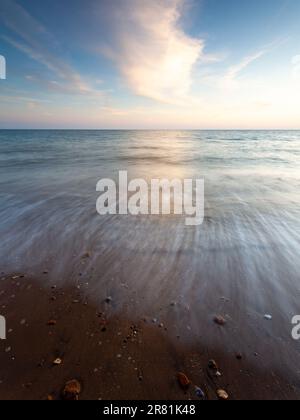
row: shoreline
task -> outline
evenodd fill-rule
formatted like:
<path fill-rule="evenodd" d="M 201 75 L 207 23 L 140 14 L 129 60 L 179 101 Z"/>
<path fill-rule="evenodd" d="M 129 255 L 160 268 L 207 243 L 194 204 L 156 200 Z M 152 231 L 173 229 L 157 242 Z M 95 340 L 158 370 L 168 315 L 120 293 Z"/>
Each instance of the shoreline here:
<path fill-rule="evenodd" d="M 218 400 L 218 390 L 225 390 L 231 400 L 253 400 L 300 399 L 300 384 L 295 378 L 283 377 L 280 371 L 262 369 L 260 355 L 253 356 L 252 352 L 240 354 L 230 351 L 225 347 L 220 351 L 196 341 L 190 344 L 184 343 L 178 335 L 176 340 L 170 338 L 169 327 L 145 318 L 129 319 L 125 311 L 114 314 L 109 310 L 110 302 L 109 298 L 100 305 L 93 304 L 78 287 L 58 287 L 33 280 L 25 276 L 3 274 L 1 278 L 0 311 L 7 321 L 7 340 L 0 340 L 0 400 L 43 400 L 62 399 L 62 390 L 68 381 L 76 379 L 82 386 L 79 398 L 83 400 L 199 400 L 198 387 L 202 390 L 207 400 Z M 184 373 L 191 383 L 187 390 L 181 387 L 178 380 L 178 373 Z M 209 364 L 212 359 L 216 362 L 218 369 L 210 369 Z M 222 326 L 213 325 L 212 328 L 222 329 Z M 257 360 L 256 366 L 252 361 Z"/>

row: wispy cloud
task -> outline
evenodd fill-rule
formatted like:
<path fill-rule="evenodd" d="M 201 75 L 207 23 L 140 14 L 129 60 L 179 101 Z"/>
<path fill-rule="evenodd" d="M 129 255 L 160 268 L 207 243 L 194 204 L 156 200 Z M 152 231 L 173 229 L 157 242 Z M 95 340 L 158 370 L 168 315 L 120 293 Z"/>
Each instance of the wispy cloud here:
<path fill-rule="evenodd" d="M 115 28 L 116 41 L 112 48 L 105 50 L 115 61 L 129 86 L 135 94 L 154 99 L 161 102 L 181 104 L 191 88 L 193 67 L 203 54 L 204 44 L 203 40 L 193 38 L 186 34 L 180 26 L 180 20 L 185 0 L 123 0 L 122 4 L 118 4 L 113 13 Z"/>
<path fill-rule="evenodd" d="M 255 61 L 262 57 L 265 54 L 266 50 L 265 52 L 264 50 L 249 56 L 243 59 L 241 62 L 236 65 L 231 67 L 228 72 L 226 76 L 229 79 L 234 79 L 245 69 L 251 64 Z"/>
<path fill-rule="evenodd" d="M 266 45 L 262 46 L 260 50 L 243 58 L 241 61 L 234 65 L 229 68 L 226 73 L 221 80 L 221 86 L 227 88 L 235 88 L 239 86 L 240 79 L 244 71 L 255 62 L 262 58 L 267 54 L 276 49 L 283 46 L 287 42 L 287 38 L 279 38 Z"/>
<path fill-rule="evenodd" d="M 199 83 L 209 88 L 212 92 L 216 92 L 221 95 L 224 90 L 228 93 L 231 92 L 233 93 L 240 89 L 246 85 L 249 87 L 249 83 L 252 85 L 258 81 L 252 77 L 250 78 L 248 77 L 247 72 L 248 67 L 265 55 L 268 51 L 264 49 L 262 49 L 254 54 L 248 55 L 241 59 L 240 61 L 233 65 L 225 67 L 216 72 L 212 69 L 208 69 L 208 71 L 203 73 L 199 79 Z"/>
<path fill-rule="evenodd" d="M 32 59 L 44 65 L 49 70 L 50 70 L 59 81 L 56 80 L 51 83 L 45 80 L 44 86 L 50 87 L 55 85 L 57 92 L 65 93 L 67 92 L 75 94 L 93 94 L 96 92 L 82 78 L 80 74 L 74 70 L 71 66 L 55 54 L 52 51 L 51 45 L 56 46 L 56 41 L 37 20 L 32 17 L 25 9 L 13 0 L 1 0 L 0 7 L 0 19 L 15 35 L 15 37 L 7 36 L 2 37 L 4 40 L 25 54 Z M 41 76 L 39 80 L 41 83 Z"/>

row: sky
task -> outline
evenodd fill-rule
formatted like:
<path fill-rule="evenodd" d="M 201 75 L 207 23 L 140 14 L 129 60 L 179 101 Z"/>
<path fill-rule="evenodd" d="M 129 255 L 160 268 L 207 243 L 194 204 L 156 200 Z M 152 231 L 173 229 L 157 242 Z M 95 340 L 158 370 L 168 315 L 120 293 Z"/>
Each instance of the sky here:
<path fill-rule="evenodd" d="M 6 60 L 6 80 L 0 80 L 0 128 L 157 129 L 300 129 L 300 0 L 64 0 L 0 0 L 0 55 Z"/>

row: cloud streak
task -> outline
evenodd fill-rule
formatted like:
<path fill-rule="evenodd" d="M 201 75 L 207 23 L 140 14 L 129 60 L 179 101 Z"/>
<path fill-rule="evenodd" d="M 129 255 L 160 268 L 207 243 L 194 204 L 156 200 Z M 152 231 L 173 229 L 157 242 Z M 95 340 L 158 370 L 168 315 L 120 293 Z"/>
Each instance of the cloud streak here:
<path fill-rule="evenodd" d="M 180 21 L 185 0 L 124 0 L 113 10 L 113 15 L 116 31 L 115 45 L 110 49 L 109 54 L 117 64 L 128 85 L 135 94 L 163 102 L 177 104 L 184 102 L 192 84 L 192 77 L 193 67 L 203 54 L 204 44 L 203 40 L 190 37 L 180 28 Z"/>
<path fill-rule="evenodd" d="M 262 57 L 265 53 L 265 51 L 261 51 L 253 55 L 249 56 L 245 58 L 239 63 L 236 65 L 231 67 L 228 72 L 226 76 L 226 78 L 233 80 L 234 79 L 245 69 L 251 64 L 255 61 Z"/>
<path fill-rule="evenodd" d="M 40 63 L 50 70 L 59 80 L 47 83 L 43 83 L 44 87 L 48 87 L 55 86 L 55 91 L 63 93 L 80 94 L 86 95 L 95 94 L 94 90 L 83 80 L 79 73 L 75 71 L 72 67 L 54 54 L 51 50 L 50 44 L 56 44 L 55 40 L 38 21 L 37 21 L 21 6 L 13 0 L 1 0 L 0 7 L 0 18 L 4 23 L 18 38 L 14 38 L 6 36 L 1 37 L 11 45 L 25 54 L 32 59 Z"/>

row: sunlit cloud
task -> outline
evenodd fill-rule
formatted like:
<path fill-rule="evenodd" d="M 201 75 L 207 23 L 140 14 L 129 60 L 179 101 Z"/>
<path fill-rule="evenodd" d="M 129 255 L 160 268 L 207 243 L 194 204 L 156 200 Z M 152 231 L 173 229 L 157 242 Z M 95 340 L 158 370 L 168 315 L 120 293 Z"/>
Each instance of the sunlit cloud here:
<path fill-rule="evenodd" d="M 191 87 L 193 67 L 202 55 L 204 47 L 203 40 L 193 38 L 186 34 L 180 26 L 181 13 L 185 0 L 124 0 L 121 9 L 115 12 L 114 16 L 117 38 L 116 44 L 113 49 L 106 51 L 116 62 L 129 87 L 135 94 L 163 102 L 177 104 L 182 104 Z"/>

